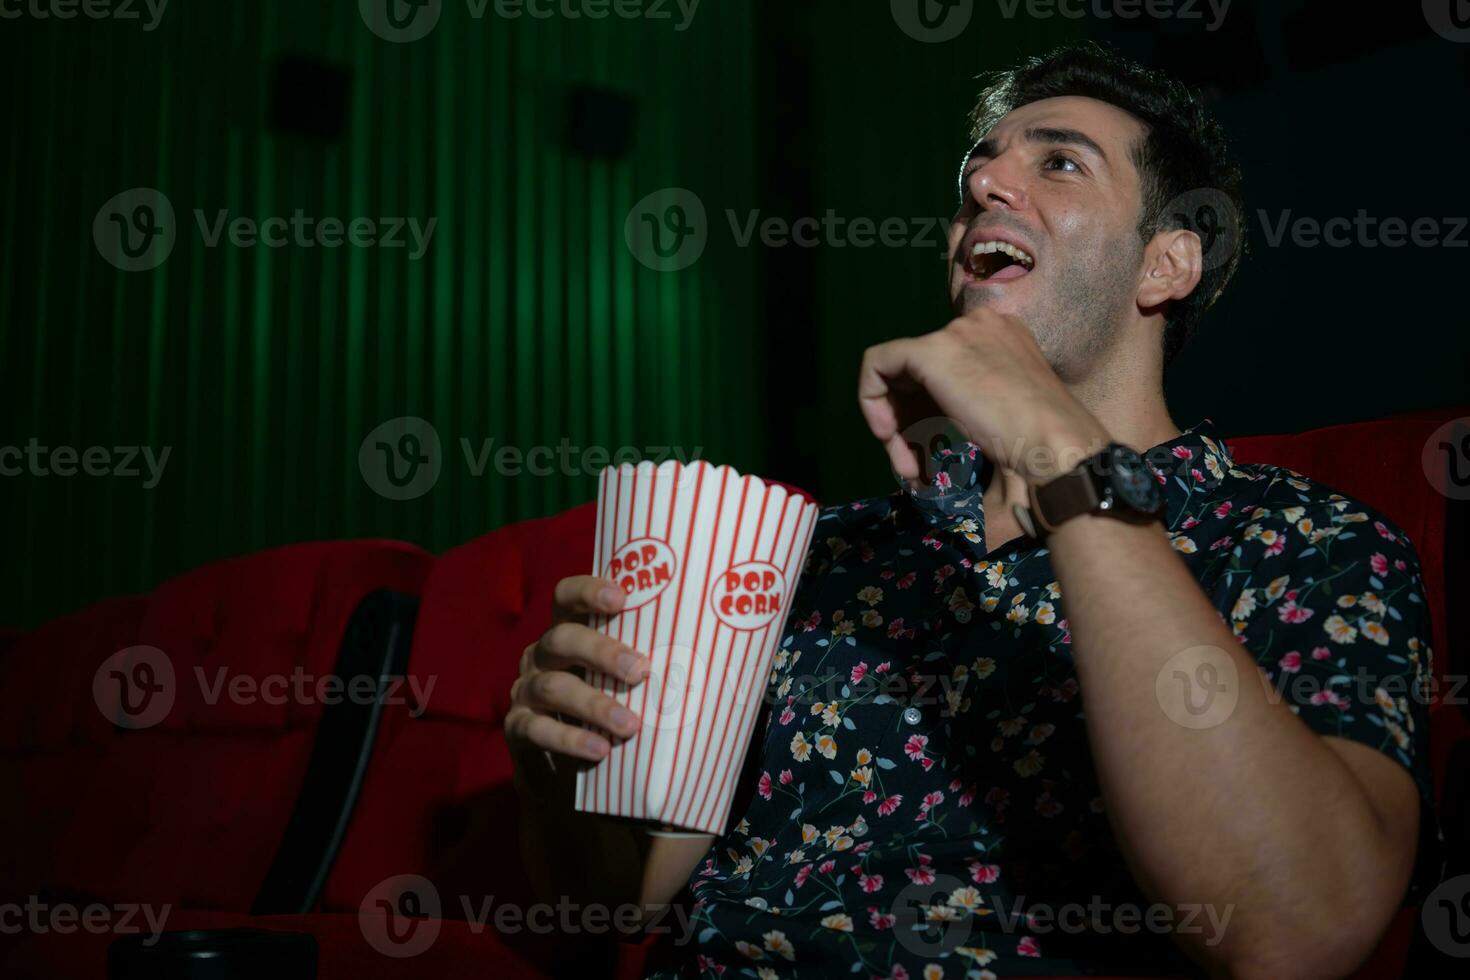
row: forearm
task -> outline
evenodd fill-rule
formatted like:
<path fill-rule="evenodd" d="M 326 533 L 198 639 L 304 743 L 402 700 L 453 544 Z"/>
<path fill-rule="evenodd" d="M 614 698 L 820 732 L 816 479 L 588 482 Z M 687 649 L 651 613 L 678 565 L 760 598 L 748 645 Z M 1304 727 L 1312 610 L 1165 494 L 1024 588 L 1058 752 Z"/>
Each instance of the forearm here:
<path fill-rule="evenodd" d="M 517 752 L 514 767 L 520 819 L 518 844 L 532 885 L 541 899 L 554 902 L 564 896 L 580 903 L 605 905 L 610 908 L 640 901 L 647 837 L 631 823 L 576 811 L 574 807 L 576 776 L 571 760 L 561 760 L 562 768 L 553 770 L 542 751 L 529 745 Z"/>
<path fill-rule="evenodd" d="M 1207 948 L 1198 936 L 1192 951 L 1212 964 L 1249 974 L 1289 941 L 1295 962 L 1312 962 L 1314 946 L 1355 927 L 1353 908 L 1340 897 L 1383 888 L 1382 881 L 1364 881 L 1362 856 L 1380 844 L 1383 833 L 1371 803 L 1343 761 L 1278 698 L 1268 698 L 1266 684 L 1252 657 L 1226 627 L 1157 525 L 1137 526 L 1096 514 L 1069 521 L 1048 540 L 1072 635 L 1092 752 L 1112 825 L 1134 875 L 1153 899 L 1171 904 L 1210 904 L 1221 918 L 1234 906 L 1222 942 Z M 1224 705 L 1192 720 L 1182 705 L 1186 695 L 1201 701 L 1212 670 Z"/>
<path fill-rule="evenodd" d="M 631 822 L 576 811 L 573 805 L 576 777 L 570 764 L 562 770 L 552 770 L 541 751 L 530 747 L 520 752 L 515 765 L 515 782 L 520 810 L 520 849 L 533 886 L 542 900 L 555 901 L 565 895 L 582 904 L 598 904 L 614 909 L 631 904 L 639 905 L 647 915 L 672 901 L 683 887 L 712 840 L 709 835 L 681 838 L 653 837 Z"/>

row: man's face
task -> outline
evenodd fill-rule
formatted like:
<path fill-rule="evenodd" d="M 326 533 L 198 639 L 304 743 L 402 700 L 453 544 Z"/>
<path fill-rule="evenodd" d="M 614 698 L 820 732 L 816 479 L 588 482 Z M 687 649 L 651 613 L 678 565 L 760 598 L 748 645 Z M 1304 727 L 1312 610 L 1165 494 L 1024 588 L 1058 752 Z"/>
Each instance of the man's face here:
<path fill-rule="evenodd" d="M 1115 339 L 1125 316 L 1134 308 L 1143 247 L 1137 231 L 1142 189 L 1129 150 L 1144 133 L 1143 124 L 1119 108 L 1086 97 L 1061 97 L 1030 103 L 1006 115 L 971 152 L 960 177 L 961 202 L 949 233 L 950 293 L 956 314 L 983 307 L 1018 316 L 1028 325 L 1049 362 L 1065 381 L 1078 380 Z"/>

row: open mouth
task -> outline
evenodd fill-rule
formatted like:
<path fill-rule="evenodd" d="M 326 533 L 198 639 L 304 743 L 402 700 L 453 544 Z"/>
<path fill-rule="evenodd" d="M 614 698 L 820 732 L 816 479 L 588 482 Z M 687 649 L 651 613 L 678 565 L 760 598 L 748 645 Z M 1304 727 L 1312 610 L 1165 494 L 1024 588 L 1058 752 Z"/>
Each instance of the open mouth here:
<path fill-rule="evenodd" d="M 1023 250 L 1007 242 L 992 240 L 975 243 L 967 261 L 967 269 L 976 280 L 997 282 L 1013 280 L 1025 275 L 1034 267 L 1035 259 Z"/>

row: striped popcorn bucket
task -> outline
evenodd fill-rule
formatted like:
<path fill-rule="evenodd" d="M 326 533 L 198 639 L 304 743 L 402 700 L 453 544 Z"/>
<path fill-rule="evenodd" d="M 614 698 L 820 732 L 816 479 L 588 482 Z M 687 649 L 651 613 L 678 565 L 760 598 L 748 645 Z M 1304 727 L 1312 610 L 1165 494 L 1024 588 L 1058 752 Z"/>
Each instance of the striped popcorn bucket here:
<path fill-rule="evenodd" d="M 649 678 L 636 687 L 595 671 L 588 680 L 641 718 L 643 728 L 595 766 L 578 774 L 576 809 L 644 821 L 665 831 L 721 834 L 730 813 L 735 785 L 754 729 L 775 655 L 820 507 L 806 495 L 700 460 L 686 465 L 679 462 L 627 464 L 604 469 L 600 477 L 593 572 L 619 582 L 626 594 L 624 609 L 615 616 L 595 616 L 591 625 L 651 658 Z"/>

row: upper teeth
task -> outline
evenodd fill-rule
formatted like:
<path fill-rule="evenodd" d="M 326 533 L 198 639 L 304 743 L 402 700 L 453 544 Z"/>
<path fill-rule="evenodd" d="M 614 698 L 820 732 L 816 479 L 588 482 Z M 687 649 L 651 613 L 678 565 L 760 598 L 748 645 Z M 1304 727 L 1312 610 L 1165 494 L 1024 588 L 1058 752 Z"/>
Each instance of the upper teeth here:
<path fill-rule="evenodd" d="M 1009 256 L 1028 267 L 1033 265 L 1034 261 L 1030 255 L 1018 248 L 1008 243 L 1001 241 L 994 240 L 975 243 L 971 255 L 972 263 L 978 255 L 1000 252 Z"/>

